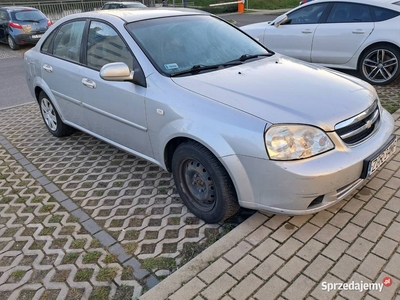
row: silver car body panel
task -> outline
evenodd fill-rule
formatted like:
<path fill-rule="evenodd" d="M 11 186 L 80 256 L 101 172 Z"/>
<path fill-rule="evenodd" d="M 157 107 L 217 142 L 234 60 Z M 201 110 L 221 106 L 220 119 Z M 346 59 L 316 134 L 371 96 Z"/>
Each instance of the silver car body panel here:
<path fill-rule="evenodd" d="M 190 10 L 152 10 L 144 11 L 110 10 L 80 14 L 80 17 L 95 18 L 101 17 L 116 28 L 134 53 L 146 77 L 146 87 L 137 86 L 130 82 L 103 81 L 97 72 L 80 65 L 40 54 L 40 46 L 53 29 L 50 29 L 34 48 L 25 54 L 24 61 L 28 85 L 33 97 L 36 86 L 43 89 L 54 104 L 64 122 L 128 152 L 142 157 L 166 169 L 165 150 L 168 143 L 175 138 L 190 138 L 202 144 L 214 153 L 227 170 L 235 186 L 240 206 L 270 211 L 277 213 L 304 214 L 315 212 L 334 204 L 362 183 L 360 176 L 364 159 L 374 153 L 388 140 L 394 129 L 393 117 L 380 107 L 380 127 L 370 138 L 354 147 L 348 147 L 334 131 L 336 124 L 353 117 L 368 109 L 378 97 L 372 86 L 356 78 L 279 55 L 212 72 L 183 77 L 170 78 L 159 73 L 124 28 L 124 22 L 156 17 L 204 13 Z M 270 161 L 265 147 L 264 133 L 271 125 L 281 123 L 309 124 L 323 129 L 335 145 L 335 149 L 304 160 L 288 161 Z M 49 78 L 42 66 L 49 63 L 62 69 L 64 77 Z M 99 90 L 94 92 L 81 83 L 85 77 L 96 83 Z M 322 195 L 322 202 L 309 208 L 310 202 Z M 70 21 L 74 16 L 69 16 L 58 22 Z M 134 105 L 127 109 L 131 100 Z"/>

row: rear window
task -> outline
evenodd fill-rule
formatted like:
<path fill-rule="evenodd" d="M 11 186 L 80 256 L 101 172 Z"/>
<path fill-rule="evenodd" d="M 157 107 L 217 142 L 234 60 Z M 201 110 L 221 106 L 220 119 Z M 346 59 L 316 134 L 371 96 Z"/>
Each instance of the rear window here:
<path fill-rule="evenodd" d="M 37 10 L 22 10 L 24 11 L 19 11 L 11 12 L 12 19 L 15 21 L 39 21 L 46 18 L 44 14 L 41 12 Z"/>

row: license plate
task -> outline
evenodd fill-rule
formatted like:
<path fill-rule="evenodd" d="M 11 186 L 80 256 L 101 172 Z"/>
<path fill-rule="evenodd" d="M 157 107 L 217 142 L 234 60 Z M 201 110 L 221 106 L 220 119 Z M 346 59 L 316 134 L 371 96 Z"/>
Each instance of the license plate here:
<path fill-rule="evenodd" d="M 397 138 L 396 135 L 392 135 L 392 136 L 385 145 L 381 148 L 375 153 L 365 160 L 364 161 L 364 165 L 362 174 L 361 178 L 367 178 L 369 177 L 378 169 L 392 156 L 393 156 L 396 151 L 397 142 Z"/>
<path fill-rule="evenodd" d="M 32 35 L 32 38 L 35 39 L 40 39 L 42 36 L 42 34 L 37 34 L 39 35 Z"/>

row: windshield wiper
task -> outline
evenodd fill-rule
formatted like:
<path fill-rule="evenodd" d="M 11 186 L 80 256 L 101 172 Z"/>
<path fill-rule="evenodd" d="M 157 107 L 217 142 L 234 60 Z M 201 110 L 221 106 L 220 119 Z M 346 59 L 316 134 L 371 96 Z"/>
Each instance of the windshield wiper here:
<path fill-rule="evenodd" d="M 40 23 L 40 20 L 24 20 L 22 21 L 29 22 Z"/>
<path fill-rule="evenodd" d="M 173 73 L 169 76 L 173 77 L 186 74 L 198 74 L 199 72 L 208 70 L 217 69 L 221 67 L 232 66 L 237 65 L 242 63 L 239 61 L 230 61 L 232 62 L 220 63 L 222 64 L 208 65 L 195 65 L 189 69 L 187 70 L 181 71 L 174 73 Z"/>
<path fill-rule="evenodd" d="M 240 61 L 243 62 L 247 60 L 256 58 L 264 56 L 265 57 L 269 57 L 275 54 L 273 53 L 265 53 L 263 54 L 245 54 L 241 55 L 238 59 L 232 61 L 232 62 L 236 61 Z"/>

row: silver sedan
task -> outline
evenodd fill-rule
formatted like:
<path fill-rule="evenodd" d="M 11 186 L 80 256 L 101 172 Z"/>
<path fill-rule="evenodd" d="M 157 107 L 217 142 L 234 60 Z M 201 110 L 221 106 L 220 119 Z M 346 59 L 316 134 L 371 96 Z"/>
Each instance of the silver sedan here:
<path fill-rule="evenodd" d="M 356 78 L 323 68 L 314 66 L 274 53 L 227 22 L 207 13 L 195 10 L 158 8 L 142 10 L 108 10 L 71 15 L 62 19 L 46 33 L 36 46 L 25 54 L 24 63 L 29 90 L 38 102 L 45 124 L 52 135 L 59 137 L 73 133 L 73 129 L 79 129 L 130 153 L 144 158 L 173 173 L 177 189 L 183 201 L 194 214 L 208 222 L 219 222 L 234 214 L 240 206 L 286 214 L 304 214 L 313 213 L 335 204 L 359 186 L 381 166 L 396 150 L 393 118 L 381 105 L 375 90 L 372 86 Z"/>

